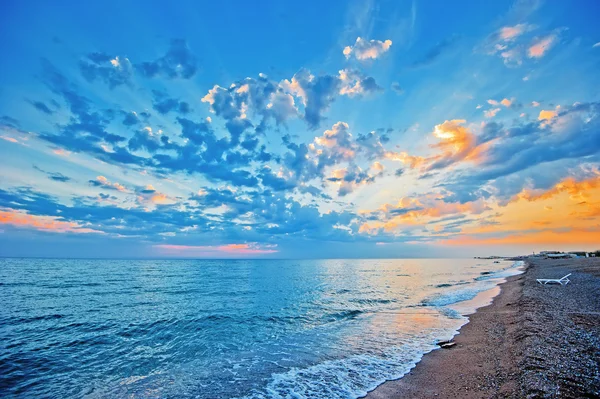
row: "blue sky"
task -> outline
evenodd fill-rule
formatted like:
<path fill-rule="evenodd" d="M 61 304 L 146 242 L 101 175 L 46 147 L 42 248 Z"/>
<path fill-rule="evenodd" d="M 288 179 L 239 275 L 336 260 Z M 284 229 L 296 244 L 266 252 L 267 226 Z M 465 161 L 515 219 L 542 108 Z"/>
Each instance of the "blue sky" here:
<path fill-rule="evenodd" d="M 0 256 L 129 257 L 365 257 L 458 256 L 523 253 L 550 248 L 593 250 L 600 240 L 600 93 L 600 29 L 595 21 L 600 5 L 594 1 L 556 2 L 547 1 L 453 2 L 443 1 L 292 2 L 177 2 L 81 2 L 7 1 L 2 4 L 0 86 Z"/>

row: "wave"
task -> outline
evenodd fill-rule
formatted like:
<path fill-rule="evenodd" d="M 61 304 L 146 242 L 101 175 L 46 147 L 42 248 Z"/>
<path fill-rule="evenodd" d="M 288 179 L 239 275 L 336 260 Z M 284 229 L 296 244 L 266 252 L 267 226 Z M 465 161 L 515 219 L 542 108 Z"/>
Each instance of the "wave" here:
<path fill-rule="evenodd" d="M 442 307 L 465 301 L 472 299 L 479 293 L 492 288 L 502 279 L 517 273 L 517 268 L 523 265 L 523 262 L 518 261 L 505 268 L 495 271 L 485 271 L 480 273 L 480 276 L 474 278 L 472 282 L 462 282 L 455 284 L 440 284 L 435 287 L 442 288 L 448 288 L 468 284 L 468 287 L 440 293 L 431 296 L 421 301 L 421 306 L 425 306 Z"/>
<path fill-rule="evenodd" d="M 417 337 L 409 343 L 386 350 L 382 356 L 377 356 L 364 354 L 351 356 L 346 358 L 326 361 L 304 368 L 293 368 L 286 372 L 272 375 L 265 387 L 253 390 L 250 394 L 238 399 L 330 398 L 353 398 L 365 396 L 367 393 L 386 381 L 400 378 L 410 371 L 418 362 L 424 354 L 436 348 L 434 344 L 437 335 L 448 332 L 435 331 L 428 334 Z"/>
<path fill-rule="evenodd" d="M 425 299 L 421 301 L 421 306 L 426 306 L 441 307 L 472 299 L 479 293 L 492 287 L 483 287 L 471 287 L 451 292 L 437 294 Z"/>

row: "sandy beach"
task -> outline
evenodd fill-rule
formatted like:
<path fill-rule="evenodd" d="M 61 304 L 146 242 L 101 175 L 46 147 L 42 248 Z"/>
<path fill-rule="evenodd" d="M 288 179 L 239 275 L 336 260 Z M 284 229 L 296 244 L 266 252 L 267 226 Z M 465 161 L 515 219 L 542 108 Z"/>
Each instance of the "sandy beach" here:
<path fill-rule="evenodd" d="M 449 349 L 439 349 L 425 355 L 413 370 L 401 379 L 385 383 L 367 395 L 366 399 L 401 398 L 591 398 L 600 396 L 600 258 L 552 260 L 533 259 L 528 261 L 525 273 L 510 278 L 501 285 L 501 292 L 490 305 L 479 309 L 454 339 L 456 345 Z M 571 283 L 565 286 L 555 285 L 542 286 L 536 282 L 536 278 L 559 278 L 571 272 Z"/>

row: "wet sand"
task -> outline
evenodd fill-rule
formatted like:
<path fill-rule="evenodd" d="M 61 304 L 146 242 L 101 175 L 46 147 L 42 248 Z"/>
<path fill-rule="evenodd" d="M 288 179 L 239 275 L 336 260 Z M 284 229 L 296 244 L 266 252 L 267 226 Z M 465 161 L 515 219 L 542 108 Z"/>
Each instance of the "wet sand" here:
<path fill-rule="evenodd" d="M 524 274 L 511 277 L 501 285 L 501 292 L 489 306 L 483 307 L 469 317 L 469 323 L 463 326 L 454 340 L 457 345 L 449 349 L 440 349 L 427 354 L 411 372 L 399 380 L 388 381 L 367 395 L 366 399 L 415 398 L 587 398 L 600 397 L 600 258 L 553 260 L 530 259 Z M 559 278 L 571 272 L 571 283 L 565 286 L 555 285 L 542 286 L 536 282 L 536 278 Z"/>

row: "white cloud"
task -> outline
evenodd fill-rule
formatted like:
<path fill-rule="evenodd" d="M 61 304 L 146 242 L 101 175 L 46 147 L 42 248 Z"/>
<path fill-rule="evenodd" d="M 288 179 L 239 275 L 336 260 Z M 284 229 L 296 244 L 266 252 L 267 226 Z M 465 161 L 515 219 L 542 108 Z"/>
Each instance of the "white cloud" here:
<path fill-rule="evenodd" d="M 390 49 L 392 42 L 390 39 L 384 41 L 376 40 L 366 40 L 358 37 L 354 45 L 352 46 L 347 46 L 343 49 L 343 53 L 348 60 L 352 55 L 358 60 L 364 61 L 365 60 L 378 58 Z"/>
<path fill-rule="evenodd" d="M 488 110 L 484 112 L 485 117 L 490 118 L 494 117 L 501 109 L 499 108 L 495 108 Z"/>

